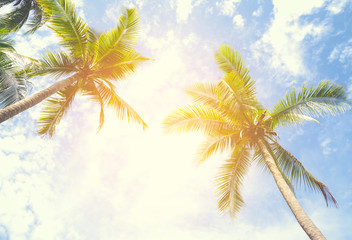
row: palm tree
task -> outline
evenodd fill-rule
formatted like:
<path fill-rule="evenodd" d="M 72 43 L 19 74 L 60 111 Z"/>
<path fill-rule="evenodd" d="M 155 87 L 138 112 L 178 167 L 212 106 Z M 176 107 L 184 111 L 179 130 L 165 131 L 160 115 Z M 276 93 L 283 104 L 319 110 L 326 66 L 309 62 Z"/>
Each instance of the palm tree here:
<path fill-rule="evenodd" d="M 253 161 L 262 166 L 271 173 L 282 195 L 302 228 L 311 239 L 326 239 L 304 211 L 295 197 L 292 182 L 305 185 L 311 190 L 319 190 L 323 195 L 327 204 L 331 203 L 337 206 L 337 202 L 326 186 L 315 178 L 292 154 L 279 144 L 277 134 L 274 130 L 279 126 L 286 126 L 308 121 L 317 121 L 314 117 L 329 115 L 335 115 L 350 108 L 345 91 L 342 87 L 329 81 L 321 82 L 316 87 L 304 85 L 300 91 L 292 90 L 270 110 L 265 109 L 257 100 L 255 94 L 255 81 L 250 78 L 249 71 L 242 61 L 239 53 L 235 52 L 233 48 L 227 45 L 222 45 L 215 54 L 216 60 L 221 70 L 225 72 L 225 77 L 217 83 L 196 83 L 185 90 L 193 98 L 193 103 L 174 111 L 165 119 L 163 126 L 167 132 L 177 132 L 202 131 L 207 137 L 206 141 L 200 147 L 198 162 L 203 162 L 215 153 L 231 149 L 232 154 L 220 168 L 216 178 L 218 203 L 219 210 L 234 217 L 239 211 L 244 203 L 241 193 L 242 182 Z"/>
<path fill-rule="evenodd" d="M 37 0 L 2 0 L 0 3 L 0 8 L 1 8 L 7 5 L 12 4 L 13 9 L 0 18 L 0 34 L 7 34 L 14 31 L 18 31 L 26 22 L 30 28 L 27 32 L 33 32 L 40 27 L 45 23 L 46 15 L 41 8 L 37 2 Z"/>
<path fill-rule="evenodd" d="M 48 26 L 56 32 L 61 44 L 68 50 L 66 51 L 47 52 L 31 71 L 30 77 L 50 74 L 55 77 L 68 76 L 68 77 L 56 82 L 47 88 L 38 92 L 27 98 L 0 110 L 0 123 L 28 109 L 54 94 L 58 96 L 51 97 L 45 102 L 42 116 L 39 120 L 39 134 L 54 135 L 55 127 L 66 112 L 77 94 L 81 93 L 88 96 L 101 106 L 99 130 L 104 122 L 104 106 L 113 107 L 117 112 L 119 117 L 142 124 L 143 128 L 148 127 L 138 114 L 120 97 L 116 93 L 112 80 L 120 80 L 133 73 L 138 64 L 147 59 L 133 49 L 139 32 L 139 17 L 136 9 L 126 9 L 120 18 L 116 27 L 97 36 L 76 13 L 74 6 L 67 0 L 37 0 L 44 10 L 51 13 Z"/>

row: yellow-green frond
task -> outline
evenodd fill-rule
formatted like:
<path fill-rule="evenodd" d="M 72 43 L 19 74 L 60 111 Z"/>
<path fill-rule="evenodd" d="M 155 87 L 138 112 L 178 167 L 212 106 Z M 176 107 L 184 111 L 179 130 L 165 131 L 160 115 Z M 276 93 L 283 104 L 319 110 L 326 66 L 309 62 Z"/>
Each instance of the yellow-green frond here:
<path fill-rule="evenodd" d="M 278 167 L 283 174 L 287 176 L 287 178 L 295 184 L 301 187 L 304 186 L 308 188 L 309 190 L 321 192 L 325 200 L 327 205 L 332 204 L 338 206 L 337 202 L 327 186 L 323 183 L 319 181 L 308 171 L 304 167 L 302 163 L 289 152 L 285 149 L 278 143 L 274 141 L 269 145 L 268 143 L 268 148 L 272 153 L 273 156 L 277 163 Z"/>
<path fill-rule="evenodd" d="M 264 157 L 260 149 L 256 146 L 255 147 L 254 152 L 254 156 L 253 158 L 257 165 L 258 166 L 266 172 L 270 174 L 271 174 L 270 170 L 267 165 L 264 159 Z M 295 194 L 295 190 L 293 185 L 291 181 L 281 169 L 276 156 L 270 147 L 268 150 L 273 158 L 275 162 L 277 167 L 280 172 L 286 183 L 294 194 Z M 265 145 L 270 146 L 270 145 L 267 141 Z"/>
<path fill-rule="evenodd" d="M 130 50 L 123 52 L 119 55 L 114 56 L 117 58 L 112 58 L 108 61 L 101 62 L 101 65 L 97 66 L 94 70 L 93 76 L 95 76 L 104 79 L 117 80 L 121 80 L 128 76 L 130 76 L 134 73 L 136 69 L 141 63 L 150 59 L 144 57 L 139 53 L 133 50 Z"/>
<path fill-rule="evenodd" d="M 271 117 L 268 119 L 273 127 L 280 125 L 286 126 L 287 125 L 291 125 L 305 121 L 317 121 L 312 117 L 316 117 L 330 115 L 336 115 L 344 112 L 351 108 L 351 104 L 348 99 L 345 89 L 341 86 L 335 83 L 328 81 L 321 81 L 318 86 L 307 86 L 305 83 L 302 88 L 298 93 L 294 87 L 293 87 L 291 91 L 286 93 L 286 97 L 282 99 L 276 104 L 271 112 Z"/>
<path fill-rule="evenodd" d="M 221 108 L 224 108 L 231 119 L 238 119 L 244 120 L 245 116 L 246 115 L 257 112 L 259 104 L 256 99 L 254 81 L 248 82 L 245 86 L 240 76 L 235 72 L 233 71 L 228 74 L 218 83 L 217 88 L 217 93 Z"/>
<path fill-rule="evenodd" d="M 242 60 L 241 57 L 240 53 L 234 50 L 231 46 L 224 44 L 219 47 L 215 54 L 215 59 L 220 69 L 226 73 L 227 74 L 233 71 L 235 71 L 241 78 L 245 85 L 246 84 L 250 81 L 249 71 Z"/>
<path fill-rule="evenodd" d="M 38 0 L 44 11 L 48 12 L 50 16 L 48 19 L 49 27 L 56 32 L 61 44 L 69 50 L 73 57 L 83 59 L 85 58 L 87 47 L 87 41 L 89 28 L 88 27 L 82 18 L 78 16 L 77 12 L 74 5 L 71 1 L 67 0 Z"/>
<path fill-rule="evenodd" d="M 100 104 L 100 114 L 99 121 L 98 132 L 100 131 L 104 123 L 105 118 L 104 109 L 104 101 L 97 88 L 95 84 L 94 78 L 89 78 L 84 81 L 84 85 L 82 87 L 82 91 L 83 95 L 88 95 L 91 99 Z"/>
<path fill-rule="evenodd" d="M 219 110 L 220 108 L 220 101 L 218 100 L 217 93 L 217 84 L 213 83 L 196 83 L 186 87 L 185 92 L 190 96 L 193 101 L 193 103 L 200 104 L 211 107 L 211 108 Z"/>
<path fill-rule="evenodd" d="M 240 137 L 240 131 L 235 131 L 233 132 L 219 134 L 216 136 L 212 136 L 207 138 L 207 140 L 202 143 L 199 148 L 196 160 L 197 164 L 201 164 L 202 163 L 213 155 L 217 153 L 223 152 L 227 150 L 235 148 L 236 145 L 242 140 Z"/>
<path fill-rule="evenodd" d="M 119 118 L 122 119 L 126 120 L 129 122 L 134 122 L 139 124 L 142 125 L 143 129 L 145 129 L 148 127 L 147 125 L 135 110 L 129 105 L 120 97 L 117 95 L 114 89 L 114 85 L 113 85 L 106 81 L 103 81 L 95 79 L 95 85 L 97 90 L 99 94 L 99 98 L 101 98 L 105 106 L 111 107 L 115 110 Z"/>
<path fill-rule="evenodd" d="M 236 130 L 236 126 L 227 121 L 220 113 L 209 107 L 196 104 L 191 104 L 181 108 L 177 109 L 171 113 L 167 116 L 163 123 L 163 128 L 168 132 L 175 132 L 180 133 L 184 132 L 199 131 L 209 136 L 216 136 L 223 133 L 230 133 Z"/>
<path fill-rule="evenodd" d="M 99 38 L 96 42 L 96 51 L 94 55 L 94 66 L 99 65 L 106 66 L 110 65 L 117 58 L 134 47 L 136 43 L 139 32 L 139 16 L 135 8 L 125 10 L 122 16 L 120 16 L 119 22 L 116 27 L 107 32 L 101 34 Z"/>
<path fill-rule="evenodd" d="M 251 164 L 251 154 L 249 149 L 245 145 L 239 144 L 234 150 L 230 158 L 226 160 L 226 161 L 219 170 L 217 175 L 215 181 L 217 188 L 216 192 L 219 210 L 223 213 L 228 213 L 233 219 L 244 204 L 243 198 L 241 194 L 241 187 L 245 176 Z"/>
<path fill-rule="evenodd" d="M 34 64 L 29 70 L 29 75 L 30 77 L 37 76 L 41 76 L 46 74 L 50 74 L 52 75 L 56 78 L 58 78 L 63 75 L 68 75 L 78 71 L 76 62 L 73 61 L 70 56 L 63 52 L 46 52 L 46 54 L 42 56 L 40 60 L 35 63 Z"/>
<path fill-rule="evenodd" d="M 47 135 L 52 137 L 55 131 L 57 125 L 60 121 L 63 116 L 69 108 L 76 94 L 79 89 L 78 85 L 73 85 L 65 88 L 57 93 L 58 96 L 52 97 L 44 101 L 44 107 L 41 113 L 41 117 L 38 120 L 38 126 L 39 128 L 38 133 L 41 135 Z"/>

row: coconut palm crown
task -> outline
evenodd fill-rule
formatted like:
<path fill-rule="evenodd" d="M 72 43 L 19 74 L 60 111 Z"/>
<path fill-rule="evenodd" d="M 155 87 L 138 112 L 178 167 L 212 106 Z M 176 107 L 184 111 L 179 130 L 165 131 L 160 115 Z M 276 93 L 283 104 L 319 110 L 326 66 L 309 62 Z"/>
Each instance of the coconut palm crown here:
<path fill-rule="evenodd" d="M 104 123 L 104 107 L 111 107 L 115 109 L 119 117 L 141 124 L 146 129 L 146 124 L 132 107 L 127 104 L 122 98 L 117 95 L 113 81 L 119 81 L 132 74 L 140 63 L 148 59 L 134 50 L 139 32 L 139 17 L 136 9 L 125 9 L 116 26 L 111 30 L 98 35 L 77 15 L 74 5 L 69 0 L 37 0 L 45 12 L 51 12 L 48 21 L 48 26 L 57 33 L 58 38 L 65 51 L 48 51 L 30 70 L 30 77 L 48 75 L 55 78 L 68 77 L 56 82 L 47 88 L 0 111 L 0 122 L 4 121 L 50 97 L 45 101 L 41 117 L 38 122 L 39 128 L 39 134 L 53 135 L 56 127 L 62 117 L 66 113 L 75 97 L 79 93 L 86 95 L 101 106 L 99 130 Z M 50 96 L 57 92 L 56 96 Z"/>
<path fill-rule="evenodd" d="M 231 155 L 220 168 L 216 178 L 218 207 L 221 212 L 230 214 L 234 218 L 244 204 L 241 192 L 242 183 L 247 172 L 252 163 L 257 163 L 273 175 L 279 189 L 304 230 L 315 225 L 306 218 L 310 225 L 302 226 L 297 209 L 305 214 L 294 196 L 294 185 L 303 185 L 312 190 L 318 191 L 324 196 L 326 203 L 337 206 L 337 202 L 325 184 L 318 180 L 288 151 L 278 142 L 278 137 L 275 131 L 278 126 L 288 126 L 307 121 L 319 122 L 314 118 L 321 116 L 334 115 L 344 112 L 351 107 L 343 87 L 329 81 L 320 82 L 317 86 L 309 86 L 305 84 L 298 92 L 294 87 L 270 110 L 264 108 L 258 101 L 256 97 L 255 81 L 251 79 L 248 69 L 242 61 L 240 54 L 228 45 L 222 45 L 215 54 L 216 61 L 220 69 L 225 73 L 225 77 L 217 83 L 198 83 L 187 87 L 186 92 L 192 99 L 193 103 L 178 109 L 169 114 L 164 121 L 163 126 L 167 133 L 174 132 L 180 133 L 184 132 L 197 131 L 203 132 L 207 137 L 199 149 L 198 162 L 203 162 L 215 153 L 230 150 Z M 323 239 L 319 233 L 306 233 L 313 239 Z"/>

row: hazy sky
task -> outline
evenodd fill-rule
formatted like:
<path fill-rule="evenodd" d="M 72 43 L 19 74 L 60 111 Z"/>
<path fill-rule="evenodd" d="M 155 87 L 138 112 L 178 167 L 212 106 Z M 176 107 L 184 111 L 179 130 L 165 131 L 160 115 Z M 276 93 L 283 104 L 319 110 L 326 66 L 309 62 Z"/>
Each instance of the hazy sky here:
<path fill-rule="evenodd" d="M 136 6 L 141 16 L 141 34 L 138 50 L 146 56 L 156 60 L 144 63 L 132 78 L 117 83 L 118 94 L 137 110 L 150 127 L 144 132 L 140 126 L 119 121 L 113 112 L 107 113 L 105 125 L 97 135 L 99 108 L 83 97 L 78 97 L 69 112 L 57 128 L 56 134 L 51 140 L 37 136 L 36 119 L 40 113 L 40 105 L 0 125 L 0 239 L 20 240 L 24 239 L 43 240 L 51 239 L 156 240 L 237 240 L 308 239 L 285 203 L 271 176 L 253 165 L 244 183 L 243 192 L 246 204 L 234 221 L 217 211 L 213 180 L 218 167 L 228 154 L 218 155 L 197 167 L 193 159 L 203 136 L 195 134 L 163 135 L 160 123 L 170 111 L 189 102 L 183 88 L 193 82 L 216 82 L 223 76 L 216 66 L 213 53 L 223 43 L 229 44 L 239 51 L 250 69 L 252 78 L 257 80 L 258 98 L 270 109 L 292 86 L 299 87 L 305 82 L 312 84 L 329 79 L 341 84 L 352 94 L 352 1 L 344 0 L 327 1 L 321 0 L 268 0 L 179 0 L 165 1 L 159 0 L 111 1 L 75 0 L 79 13 L 91 26 L 100 31 L 108 30 L 116 24 L 122 7 Z M 302 206 L 328 239 L 352 239 L 352 112 L 320 120 L 322 124 L 307 123 L 296 127 L 279 129 L 280 142 L 298 158 L 311 173 L 328 186 L 339 203 L 339 208 L 327 207 L 322 196 L 298 187 L 295 193 Z M 32 57 L 39 57 L 44 50 L 55 46 L 56 38 L 52 32 L 44 28 L 30 36 L 15 35 L 17 51 Z M 51 84 L 53 80 L 47 77 L 33 80 L 32 93 Z"/>

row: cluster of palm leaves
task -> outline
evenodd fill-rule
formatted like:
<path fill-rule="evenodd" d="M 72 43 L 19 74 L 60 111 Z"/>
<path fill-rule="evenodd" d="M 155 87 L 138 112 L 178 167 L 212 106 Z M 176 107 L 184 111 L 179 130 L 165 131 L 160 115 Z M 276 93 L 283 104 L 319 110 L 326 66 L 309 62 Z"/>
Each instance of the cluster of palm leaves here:
<path fill-rule="evenodd" d="M 22 99 L 27 95 L 29 84 L 25 77 L 25 71 L 19 67 L 13 59 L 14 55 L 14 49 L 12 45 L 12 41 L 7 38 L 6 36 L 0 35 L 0 97 L 0 108 L 6 107 Z"/>
<path fill-rule="evenodd" d="M 9 32 L 18 30 L 28 18 L 29 12 L 24 13 L 26 9 L 35 15 L 36 22 L 30 22 L 32 32 L 42 24 L 44 18 L 49 28 L 55 32 L 63 49 L 47 52 L 39 59 L 32 62 L 30 66 L 25 69 L 26 76 L 29 78 L 37 76 L 51 75 L 60 80 L 56 82 L 51 86 L 21 101 L 13 101 L 9 104 L 5 104 L 5 95 L 0 95 L 0 103 L 4 103 L 5 109 L 0 110 L 0 123 L 46 99 L 41 117 L 38 122 L 40 134 L 54 135 L 56 126 L 62 117 L 66 113 L 75 97 L 79 93 L 88 96 L 101 106 L 99 125 L 99 130 L 104 123 L 104 107 L 113 107 L 120 118 L 139 123 L 146 129 L 147 126 L 138 113 L 121 98 L 117 94 L 113 81 L 118 81 L 134 73 L 137 66 L 142 62 L 149 60 L 134 50 L 139 32 L 139 16 L 136 9 L 126 9 L 120 18 L 116 27 L 102 34 L 95 33 L 77 13 L 74 5 L 69 0 L 33 0 L 31 1 L 16 1 L 15 5 L 21 6 L 4 16 L 14 23 L 3 31 Z M 19 19 L 17 12 L 21 12 L 22 20 Z M 13 1 L 5 1 L 2 6 Z M 0 21 L 7 25 L 6 21 Z"/>
<path fill-rule="evenodd" d="M 301 209 L 293 194 L 295 185 L 306 185 L 309 189 L 321 192 L 327 203 L 338 204 L 326 185 L 316 179 L 292 154 L 279 144 L 276 130 L 278 126 L 293 125 L 307 120 L 317 122 L 316 117 L 341 113 L 349 109 L 350 105 L 344 88 L 334 83 L 327 81 L 320 82 L 317 86 L 309 86 L 305 85 L 298 91 L 294 88 L 281 100 L 276 104 L 272 110 L 265 109 L 256 97 L 255 81 L 251 79 L 248 69 L 243 62 L 239 53 L 227 45 L 222 45 L 215 54 L 218 65 L 225 75 L 223 79 L 217 83 L 199 83 L 189 86 L 185 92 L 192 98 L 193 103 L 172 112 L 164 121 L 164 127 L 167 132 L 180 132 L 201 131 L 208 137 L 200 147 L 198 161 L 203 162 L 217 152 L 231 151 L 230 156 L 220 168 L 216 178 L 218 202 L 218 207 L 223 213 L 228 213 L 233 217 L 237 214 L 244 203 L 241 193 L 241 188 L 245 176 L 252 163 L 256 163 L 272 174 L 282 194 L 298 220 L 309 236 L 315 239 L 323 239 L 321 234 L 317 233 L 317 238 L 313 237 L 315 233 L 309 233 L 309 229 L 314 229 L 313 224 L 304 227 L 304 220 L 311 221 L 308 217 L 298 213 L 294 209 Z"/>
<path fill-rule="evenodd" d="M 2 0 L 0 3 L 0 8 L 7 6 L 12 5 L 10 10 L 7 13 L 0 17 L 0 34 L 7 34 L 11 32 L 17 31 L 25 25 L 29 28 L 28 33 L 33 33 L 34 32 L 45 23 L 46 15 L 42 9 L 39 5 L 36 0 Z"/>

